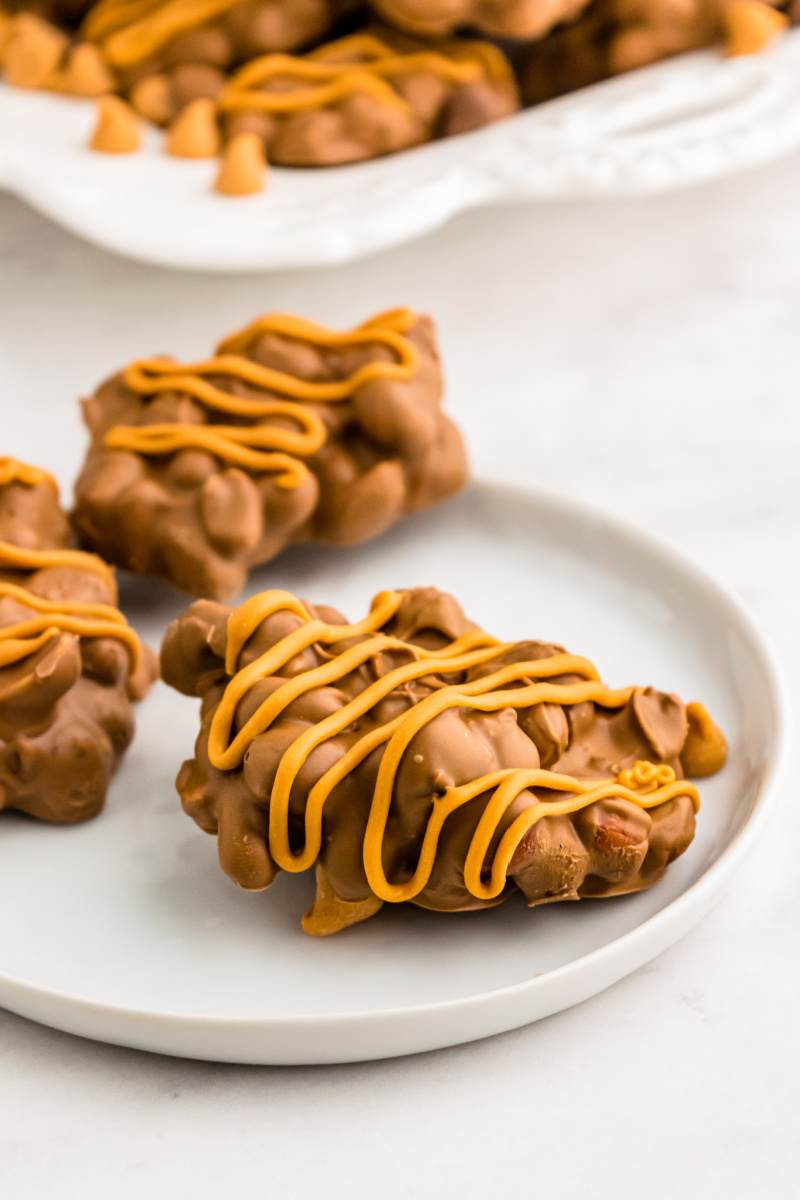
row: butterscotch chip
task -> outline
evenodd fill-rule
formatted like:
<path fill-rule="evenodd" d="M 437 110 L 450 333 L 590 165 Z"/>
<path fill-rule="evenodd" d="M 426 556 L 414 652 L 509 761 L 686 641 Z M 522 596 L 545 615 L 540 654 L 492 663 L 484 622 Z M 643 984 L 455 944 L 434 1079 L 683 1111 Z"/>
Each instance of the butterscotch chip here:
<path fill-rule="evenodd" d="M 167 76 L 159 74 L 143 77 L 132 86 L 130 93 L 130 101 L 135 110 L 146 119 L 158 125 L 167 125 L 173 116 L 175 107 L 172 96 L 170 82 Z"/>
<path fill-rule="evenodd" d="M 692 702 L 687 705 L 688 732 L 680 757 L 683 769 L 687 776 L 698 778 L 705 777 L 715 773 L 724 765 L 727 757 L 727 740 L 702 703 Z"/>
<path fill-rule="evenodd" d="M 219 193 L 232 196 L 255 194 L 264 188 L 267 176 L 267 164 L 262 141 L 256 134 L 244 132 L 233 137 L 225 149 L 214 189 Z"/>
<path fill-rule="evenodd" d="M 96 46 L 88 43 L 81 43 L 72 48 L 69 52 L 66 66 L 62 78 L 63 89 L 73 95 L 85 97 L 98 97 L 110 92 L 116 87 L 114 79 Z"/>
<path fill-rule="evenodd" d="M 733 0 L 724 8 L 723 17 L 725 32 L 725 48 L 728 56 L 739 56 L 759 53 L 764 50 L 781 35 L 789 24 L 789 19 L 785 14 L 774 9 L 760 0 Z"/>
<path fill-rule="evenodd" d="M 68 37 L 48 22 L 32 14 L 22 13 L 13 20 L 13 28 L 3 54 L 3 58 L 6 82 L 21 88 L 37 88 L 42 86 L 57 69 L 68 43 Z"/>
<path fill-rule="evenodd" d="M 212 158 L 219 152 L 220 138 L 216 115 L 216 108 L 212 100 L 199 98 L 193 101 L 184 108 L 172 124 L 167 140 L 166 149 L 170 155 L 186 158 Z"/>
<path fill-rule="evenodd" d="M 139 120 L 135 112 L 126 102 L 115 96 L 103 96 L 98 103 L 98 122 L 90 143 L 91 148 L 102 153 L 121 154 L 132 153 L 141 147 L 141 132 Z"/>

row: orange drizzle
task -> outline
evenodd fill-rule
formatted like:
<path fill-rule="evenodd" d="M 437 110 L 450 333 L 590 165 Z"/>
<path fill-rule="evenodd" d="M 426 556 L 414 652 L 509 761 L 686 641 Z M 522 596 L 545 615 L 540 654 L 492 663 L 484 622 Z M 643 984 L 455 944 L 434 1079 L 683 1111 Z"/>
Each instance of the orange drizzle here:
<path fill-rule="evenodd" d="M 10 598 L 41 615 L 0 628 L 0 668 L 16 663 L 35 653 L 60 631 L 87 637 L 112 637 L 122 641 L 128 653 L 130 674 L 137 670 L 141 643 L 121 612 L 111 604 L 48 600 L 15 583 L 0 580 L 0 598 Z M 33 572 L 54 567 L 74 568 L 100 577 L 116 598 L 116 585 L 113 570 L 96 555 L 69 549 L 33 550 L 0 541 L 0 570 Z M 36 467 L 6 457 L 0 459 L 0 487 L 18 481 L 31 487 L 46 481 L 58 491 L 56 482 L 50 474 Z"/>
<path fill-rule="evenodd" d="M 41 483 L 48 483 L 58 492 L 58 485 L 51 474 L 40 468 L 22 462 L 12 457 L 5 456 L 0 458 L 0 488 L 15 483 L 21 483 L 28 486 L 35 486 Z"/>
<path fill-rule="evenodd" d="M 116 426 L 106 435 L 105 444 L 112 449 L 127 449 L 146 456 L 166 455 L 188 448 L 202 449 L 224 460 L 253 472 L 279 471 L 274 483 L 282 489 L 293 489 L 302 484 L 308 475 L 308 468 L 298 459 L 287 453 L 267 452 L 265 448 L 290 445 L 293 438 L 297 444 L 302 442 L 306 455 L 324 443 L 324 426 L 320 438 L 311 439 L 269 426 L 255 427 L 157 424 L 150 426 L 136 427 Z M 310 442 L 314 449 L 306 449 Z"/>
<path fill-rule="evenodd" d="M 365 364 L 346 380 L 314 383 L 264 367 L 257 368 L 269 374 L 270 381 L 261 385 L 288 396 L 309 401 L 334 401 L 347 399 L 355 389 L 376 378 L 409 380 L 418 370 L 418 356 L 415 346 L 404 335 L 418 322 L 417 314 L 406 306 L 381 312 L 349 331 L 335 331 L 306 319 L 287 314 L 267 314 L 257 319 L 240 331 L 224 339 L 218 346 L 218 354 L 243 355 L 262 334 L 271 333 L 327 349 L 341 350 L 361 345 L 383 345 L 397 355 L 398 362 L 373 362 Z"/>
<path fill-rule="evenodd" d="M 116 67 L 129 67 L 146 59 L 157 52 L 175 36 L 212 20 L 240 4 L 243 0 L 166 0 L 104 0 L 90 12 L 83 23 L 81 32 L 88 40 L 99 42 L 108 61 Z"/>
<path fill-rule="evenodd" d="M 299 459 L 313 455 L 326 441 L 326 426 L 318 414 L 298 401 L 335 402 L 348 400 L 358 388 L 378 378 L 406 381 L 417 373 L 419 361 L 415 346 L 404 334 L 418 321 L 415 312 L 405 308 L 384 312 L 350 331 L 337 332 L 295 316 L 269 313 L 221 342 L 216 357 L 190 365 L 159 358 L 137 360 L 122 374 L 125 385 L 139 395 L 148 396 L 174 391 L 191 397 L 209 409 L 245 418 L 289 418 L 300 426 L 299 432 L 270 425 L 247 426 L 179 423 L 113 427 L 105 436 L 105 444 L 111 449 L 125 449 L 144 455 L 165 455 L 187 448 L 199 448 L 254 472 L 277 471 L 276 485 L 289 490 L 302 484 L 309 471 Z M 261 335 L 273 334 L 329 349 L 346 349 L 361 345 L 383 345 L 396 356 L 394 361 L 375 361 L 364 364 L 346 379 L 324 382 L 308 381 L 244 358 Z M 209 381 L 208 375 L 232 379 L 288 398 L 259 400 L 235 396 Z"/>
<path fill-rule="evenodd" d="M 140 20 L 153 10 L 161 6 L 164 0 L 102 0 L 93 5 L 85 17 L 80 29 L 81 34 L 89 40 L 97 41 L 106 37 L 112 32 Z"/>
<path fill-rule="evenodd" d="M 0 541 L 0 570 L 10 570 L 37 571 L 50 568 L 66 567 L 89 572 L 100 577 L 110 589 L 115 600 L 117 593 L 113 569 L 96 555 L 81 551 L 64 549 L 38 550 L 23 548 Z"/>
<path fill-rule="evenodd" d="M 236 74 L 220 95 L 219 106 L 224 111 L 254 109 L 274 113 L 286 113 L 333 104 L 356 92 L 366 92 L 379 102 L 404 113 L 410 112 L 408 104 L 388 81 L 399 75 L 426 72 L 453 84 L 473 82 L 484 74 L 485 68 L 481 62 L 463 56 L 460 61 L 435 51 L 400 53 L 371 35 L 355 35 L 327 45 L 305 57 L 282 54 L 268 54 L 249 63 Z M 292 91 L 267 91 L 261 90 L 275 80 L 297 82 L 298 88 Z M 351 61 L 336 61 L 339 53 L 349 57 Z"/>
<path fill-rule="evenodd" d="M 53 636 L 59 632 L 65 632 L 88 638 L 111 637 L 123 642 L 128 653 L 130 675 L 135 672 L 139 663 L 140 645 L 138 637 L 128 625 L 124 615 L 112 605 L 85 602 L 51 601 L 38 596 L 21 586 L 0 581 L 0 597 L 9 597 L 41 615 L 0 628 L 0 667 L 4 667 L 28 657 L 37 651 Z"/>
<path fill-rule="evenodd" d="M 313 619 L 300 601 L 285 591 L 268 591 L 250 599 L 228 618 L 226 668 L 230 679 L 210 725 L 208 752 L 212 765 L 221 771 L 239 768 L 250 745 L 298 698 L 314 688 L 331 685 L 388 649 L 408 652 L 411 661 L 388 672 L 343 707 L 301 733 L 282 755 L 271 792 L 269 818 L 269 848 L 274 861 L 286 871 L 299 872 L 311 866 L 321 852 L 323 807 L 334 788 L 375 750 L 385 745 L 372 800 L 364 844 L 364 865 L 371 890 L 382 900 L 397 902 L 413 899 L 425 888 L 433 868 L 440 834 L 447 816 L 469 801 L 492 790 L 465 861 L 465 883 L 473 896 L 488 901 L 502 894 L 512 856 L 529 829 L 543 816 L 574 812 L 604 798 L 619 797 L 648 809 L 681 794 L 689 796 L 697 810 L 699 801 L 695 786 L 676 779 L 670 767 L 641 763 L 614 779 L 589 782 L 543 770 L 509 769 L 488 774 L 434 798 L 416 870 L 406 883 L 390 884 L 383 870 L 383 843 L 397 771 L 412 739 L 439 714 L 454 707 L 489 712 L 550 702 L 570 705 L 589 700 L 611 708 L 627 703 L 635 689 L 612 690 L 602 684 L 589 660 L 568 654 L 503 666 L 492 674 L 465 684 L 444 685 L 395 719 L 362 735 L 310 790 L 305 809 L 305 843 L 301 852 L 293 853 L 289 838 L 289 801 L 293 784 L 312 751 L 356 722 L 398 686 L 432 673 L 451 675 L 498 657 L 507 646 L 482 631 L 469 632 L 441 650 L 428 651 L 379 632 L 398 611 L 403 593 L 383 592 L 374 598 L 368 618 L 352 625 L 332 625 Z M 237 705 L 259 680 L 276 675 L 290 660 L 314 644 L 331 646 L 365 636 L 366 640 L 337 652 L 329 662 L 286 680 L 259 707 L 230 741 Z M 242 669 L 236 669 L 242 648 L 265 619 L 280 611 L 294 612 L 304 623 Z M 484 883 L 484 861 L 507 807 L 526 789 L 535 786 L 570 793 L 563 801 L 538 801 L 518 817 L 500 839 L 492 864 L 489 881 Z M 532 681 L 564 674 L 583 675 L 585 682 L 567 685 Z"/>

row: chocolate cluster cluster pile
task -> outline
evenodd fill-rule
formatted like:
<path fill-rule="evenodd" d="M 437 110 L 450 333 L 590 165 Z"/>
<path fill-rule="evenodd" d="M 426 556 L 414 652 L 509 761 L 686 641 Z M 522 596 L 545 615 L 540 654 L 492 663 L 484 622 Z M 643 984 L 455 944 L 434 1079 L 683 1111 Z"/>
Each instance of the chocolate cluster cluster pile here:
<path fill-rule="evenodd" d="M 134 733 L 132 702 L 143 699 L 157 672 L 154 655 L 142 645 L 119 611 L 113 574 L 99 558 L 76 550 L 67 517 L 59 505 L 56 485 L 48 474 L 4 458 L 0 462 L 0 808 L 16 809 L 51 822 L 67 824 L 90 819 L 102 809 L 108 784 Z"/>
<path fill-rule="evenodd" d="M 442 501 L 464 486 L 468 468 L 460 433 L 441 409 L 442 381 L 432 321 L 405 308 L 382 314 L 351 331 L 340 334 L 292 317 L 264 317 L 221 343 L 214 358 L 187 365 L 168 359 L 139 360 L 101 386 L 83 405 L 92 443 L 76 486 L 74 522 L 84 544 L 118 566 L 163 578 L 194 595 L 223 599 L 240 591 L 250 568 L 271 558 L 292 541 L 344 546 L 374 538 L 401 517 Z"/>
<path fill-rule="evenodd" d="M 388 900 L 449 912 L 491 907 L 520 890 L 530 904 L 632 893 L 655 884 L 693 840 L 698 794 L 683 777 L 711 775 L 725 763 L 726 742 L 703 707 L 648 688 L 611 689 L 602 684 L 591 663 L 545 642 L 501 643 L 467 620 L 454 598 L 430 588 L 377 595 L 367 619 L 352 626 L 334 609 L 306 604 L 285 592 L 262 593 L 238 609 L 199 600 L 170 628 L 162 649 L 162 675 L 177 690 L 202 699 L 201 729 L 193 758 L 185 763 L 176 780 L 184 808 L 205 831 L 217 836 L 221 866 L 242 888 L 266 889 L 281 870 L 298 871 L 317 865 L 317 899 L 303 922 L 307 933 L 324 936 L 372 916 Z"/>

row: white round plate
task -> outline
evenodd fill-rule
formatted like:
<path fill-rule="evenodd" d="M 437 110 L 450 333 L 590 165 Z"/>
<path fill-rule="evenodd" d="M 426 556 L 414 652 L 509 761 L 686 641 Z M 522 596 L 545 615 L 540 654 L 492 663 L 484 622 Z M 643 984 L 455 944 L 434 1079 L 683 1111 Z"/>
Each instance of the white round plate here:
<path fill-rule="evenodd" d="M 0 184 L 72 231 L 119 254 L 170 267 L 234 272 L 338 264 L 397 245 L 435 229 L 461 211 L 503 201 L 628 195 L 680 187 L 719 177 L 787 153 L 800 145 L 800 31 L 793 31 L 762 56 L 727 59 L 714 50 L 671 60 L 528 110 L 488 128 L 364 164 L 319 170 L 274 169 L 266 193 L 235 200 L 214 195 L 211 186 L 217 164 L 171 159 L 163 153 L 161 136 L 152 130 L 141 153 L 128 156 L 103 156 L 86 148 L 94 120 L 93 104 L 0 86 Z"/>
<path fill-rule="evenodd" d="M 303 935 L 299 921 L 313 895 L 313 875 L 281 875 L 267 893 L 243 893 L 218 868 L 215 842 L 181 813 L 172 782 L 197 733 L 197 704 L 159 684 L 139 711 L 137 738 L 110 792 L 106 813 L 86 826 L 55 829 L 7 812 L 0 821 L 0 1002 L 25 1016 L 88 1037 L 175 1055 L 251 1063 L 323 1063 L 404 1055 L 484 1037 L 547 1016 L 601 991 L 666 948 L 708 911 L 755 842 L 770 811 L 784 736 L 784 698 L 771 654 L 740 604 L 691 565 L 649 538 L 597 513 L 536 493 L 477 483 L 449 505 L 406 522 L 375 544 L 347 552 L 292 550 L 252 579 L 253 591 L 276 585 L 339 607 L 353 619 L 363 614 L 373 593 L 387 587 L 434 584 L 456 594 L 473 618 L 504 639 L 534 637 L 554 640 L 593 659 L 610 684 L 644 683 L 706 702 L 728 735 L 731 752 L 723 773 L 702 783 L 697 838 L 660 884 L 641 895 L 528 909 L 519 895 L 497 909 L 449 916 L 391 904 L 366 923 L 323 941 Z M 126 610 L 153 646 L 184 602 L 167 588 L 131 579 L 125 588 Z"/>

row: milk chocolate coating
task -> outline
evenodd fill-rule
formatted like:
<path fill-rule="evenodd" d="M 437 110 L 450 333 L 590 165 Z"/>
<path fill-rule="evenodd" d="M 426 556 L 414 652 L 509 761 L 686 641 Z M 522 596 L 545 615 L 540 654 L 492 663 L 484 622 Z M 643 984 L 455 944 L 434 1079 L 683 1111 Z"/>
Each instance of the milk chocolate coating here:
<path fill-rule="evenodd" d="M 250 566 L 269 560 L 291 542 L 311 542 L 340 547 L 378 536 L 398 518 L 442 501 L 460 488 L 468 477 L 465 454 L 458 430 L 440 410 L 442 384 L 432 321 L 422 316 L 407 334 L 419 352 L 419 372 L 407 382 L 378 378 L 363 385 L 346 402 L 303 404 L 320 415 L 329 432 L 325 445 L 306 462 L 311 472 L 306 482 L 291 490 L 279 489 L 272 474 L 253 476 L 198 450 L 185 450 L 168 457 L 147 457 L 105 447 L 104 434 L 115 425 L 146 425 L 165 422 L 209 423 L 215 415 L 188 397 L 172 393 L 148 400 L 127 389 L 120 374 L 107 381 L 84 405 L 84 416 L 93 440 L 75 490 L 74 523 L 85 545 L 121 567 L 163 578 L 191 594 L 223 599 L 242 589 Z M 272 334 L 261 336 L 248 358 L 307 380 L 347 379 L 361 364 L 390 357 L 384 346 L 367 345 L 326 352 L 307 344 Z M 262 397 L 266 394 L 227 378 L 218 385 L 238 395 Z"/>
<path fill-rule="evenodd" d="M 587 0 L 372 0 L 373 7 L 388 23 L 406 31 L 428 37 L 443 37 L 459 30 L 475 30 L 492 37 L 531 40 L 541 38 L 558 23 L 573 19 L 585 6 Z"/>
<path fill-rule="evenodd" d="M 408 746 L 398 772 L 383 847 L 384 871 L 394 884 L 412 876 L 435 796 L 502 768 L 545 768 L 588 780 L 608 778 L 642 760 L 667 764 L 682 778 L 681 753 L 687 737 L 687 713 L 681 700 L 648 687 L 614 710 L 589 701 L 567 706 L 551 703 L 487 713 L 463 708 L 445 710 L 424 727 Z M 163 679 L 184 694 L 202 697 L 201 726 L 193 758 L 182 765 L 176 782 L 184 809 L 207 833 L 217 834 L 221 868 L 240 886 L 252 890 L 267 888 L 279 871 L 268 849 L 270 794 L 282 753 L 304 730 L 338 709 L 401 661 L 397 651 L 384 652 L 332 687 L 316 688 L 294 701 L 267 731 L 255 737 L 239 769 L 219 772 L 208 759 L 210 725 L 228 680 L 224 664 L 229 606 L 198 600 L 169 628 L 160 654 Z M 618 895 L 651 887 L 692 841 L 696 821 L 690 797 L 681 795 L 647 811 L 624 798 L 600 801 L 571 815 L 544 816 L 531 828 L 514 853 L 502 899 L 518 888 L 531 906 L 557 900 Z M 320 863 L 326 885 L 345 903 L 376 902 L 364 915 L 380 907 L 368 884 L 363 863 L 364 836 L 383 745 L 335 787 L 324 807 Z M 295 852 L 303 846 L 305 808 L 310 788 L 358 739 L 402 713 L 446 682 L 432 670 L 429 676 L 395 689 L 352 728 L 320 745 L 301 767 L 290 800 L 290 832 Z M 464 886 L 465 854 L 489 797 L 481 795 L 446 818 L 429 882 L 413 902 L 430 910 L 459 911 L 488 907 L 498 902 L 478 899 Z M 475 628 L 452 597 L 430 588 L 408 590 L 387 633 L 432 650 Z M 252 688 L 238 706 L 232 737 L 275 686 L 328 660 L 335 647 L 314 647 L 291 659 L 280 677 L 268 677 Z M 239 656 L 240 670 L 302 623 L 296 615 L 283 611 L 264 620 Z M 463 674 L 462 682 L 492 673 L 504 664 L 550 657 L 563 649 L 543 642 L 521 642 Z M 486 861 L 513 820 L 544 795 L 522 791 L 499 825 Z M 345 620 L 333 609 L 307 606 L 311 615 L 336 625 Z M 553 679 L 558 685 L 578 682 L 577 675 Z"/>
<path fill-rule="evenodd" d="M 113 638 L 85 638 L 58 632 L 36 653 L 0 670 L 0 808 L 16 809 L 52 823 L 71 824 L 93 817 L 102 809 L 109 782 L 134 733 L 132 701 L 142 699 L 156 673 L 155 655 L 145 649 L 137 673 L 129 679 L 126 647 Z M 15 482 L 0 488 L 0 541 L 33 550 L 65 549 L 71 545 L 68 523 L 52 486 L 45 482 L 30 486 Z M 114 604 L 109 585 L 94 572 L 59 565 L 34 571 L 0 570 L 0 581 L 14 583 L 45 599 Z M 38 615 L 13 597 L 0 596 L 0 626 L 8 626 Z"/>

